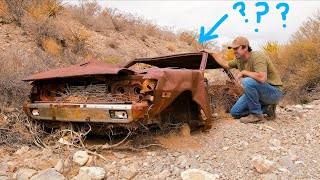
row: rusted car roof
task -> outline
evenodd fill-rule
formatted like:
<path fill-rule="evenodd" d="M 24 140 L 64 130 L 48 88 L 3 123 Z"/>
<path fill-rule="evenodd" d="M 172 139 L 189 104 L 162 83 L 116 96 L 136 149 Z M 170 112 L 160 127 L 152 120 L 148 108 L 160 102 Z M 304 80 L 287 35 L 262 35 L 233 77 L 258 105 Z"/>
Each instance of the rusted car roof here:
<path fill-rule="evenodd" d="M 194 53 L 186 53 L 176 54 L 164 56 L 150 57 L 138 58 L 126 64 L 124 67 L 127 68 L 137 63 L 143 63 L 159 67 L 159 68 L 172 67 L 176 67 L 190 69 L 199 69 L 202 59 L 203 56 L 208 57 L 207 60 L 206 69 L 212 69 L 221 68 L 221 66 L 215 61 L 211 55 L 209 55 L 205 52 L 196 52 Z"/>
<path fill-rule="evenodd" d="M 134 71 L 124 68 L 120 68 L 116 66 L 100 61 L 96 60 L 92 60 L 65 68 L 54 69 L 30 76 L 27 77 L 22 80 L 25 81 L 31 81 L 49 79 L 61 78 L 72 77 L 82 76 L 89 75 L 94 75 L 113 74 L 117 74 L 121 73 L 130 74 L 134 74 Z"/>

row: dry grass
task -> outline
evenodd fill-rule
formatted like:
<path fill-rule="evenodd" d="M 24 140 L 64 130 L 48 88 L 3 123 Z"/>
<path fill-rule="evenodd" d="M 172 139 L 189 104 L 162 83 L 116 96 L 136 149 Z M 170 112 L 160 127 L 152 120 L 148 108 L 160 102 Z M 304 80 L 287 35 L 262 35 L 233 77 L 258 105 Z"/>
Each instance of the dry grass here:
<path fill-rule="evenodd" d="M 320 10 L 315 15 L 303 23 L 296 33 L 293 34 L 291 40 L 288 44 L 284 45 L 280 48 L 278 44 L 273 43 L 269 43 L 265 45 L 267 54 L 272 59 L 278 70 L 284 82 L 284 91 L 286 99 L 292 102 L 301 102 L 305 103 L 312 100 L 309 96 L 309 91 L 315 86 L 319 85 L 320 79 L 320 24 Z"/>
<path fill-rule="evenodd" d="M 57 59 L 57 57 L 41 50 L 42 49 L 37 49 L 32 53 L 26 51 L 18 47 L 16 47 L 0 54 L 0 75 L 0 100 L 4 107 L 21 107 L 24 101 L 28 100 L 27 99 L 30 87 L 27 83 L 21 81 L 24 77 L 54 68 L 65 67 L 82 61 L 82 58 L 72 55 L 70 52 L 66 51 L 62 53 L 60 59 Z"/>
<path fill-rule="evenodd" d="M 35 20 L 37 21 L 41 21 L 48 18 L 52 17 L 56 17 L 59 13 L 60 14 L 63 8 L 62 7 L 62 2 L 59 0 L 31 0 L 26 8 L 26 12 Z"/>
<path fill-rule="evenodd" d="M 172 52 L 175 52 L 176 51 L 176 47 L 174 45 L 171 45 L 167 46 L 167 49 Z"/>
<path fill-rule="evenodd" d="M 44 42 L 42 43 L 45 50 L 50 53 L 57 56 L 60 55 L 61 49 L 61 47 L 54 39 L 50 38 L 46 38 L 42 41 Z"/>
<path fill-rule="evenodd" d="M 199 35 L 197 30 L 192 31 L 184 30 L 180 30 L 177 34 L 178 37 L 180 41 L 185 42 L 190 46 L 191 46 L 198 51 L 205 49 L 209 49 L 218 50 L 217 45 L 218 44 L 214 41 L 208 41 L 204 43 L 198 43 Z"/>
<path fill-rule="evenodd" d="M 102 10 L 101 6 L 94 0 L 90 0 L 86 2 L 82 1 L 79 6 L 68 6 L 67 9 L 73 14 L 73 18 L 78 20 L 82 24 L 87 27 L 97 32 L 108 33 L 108 31 L 113 30 L 120 32 L 128 32 L 132 35 L 139 35 L 144 34 L 150 36 L 157 37 L 169 41 L 176 41 L 177 37 L 173 32 L 172 34 L 172 29 L 167 27 L 159 27 L 156 23 L 133 14 L 123 12 L 115 8 L 106 8 Z"/>
<path fill-rule="evenodd" d="M 0 1 L 0 18 L 3 19 L 7 19 L 10 15 L 9 8 L 6 2 L 4 1 Z"/>
<path fill-rule="evenodd" d="M 80 4 L 76 6 L 65 6 L 61 0 L 0 0 L 0 22 L 5 23 L 16 22 L 23 30 L 27 35 L 32 37 L 37 43 L 37 47 L 30 49 L 36 49 L 33 54 L 17 47 L 0 53 L 0 71 L 1 75 L 0 80 L 0 101 L 7 105 L 21 105 L 23 100 L 27 97 L 29 87 L 24 83 L 20 81 L 25 76 L 53 68 L 64 67 L 81 61 L 88 55 L 115 64 L 123 64 L 128 60 L 138 57 L 144 57 L 151 54 L 162 55 L 182 49 L 176 45 L 177 40 L 181 41 L 193 48 L 195 51 L 207 48 L 219 51 L 214 40 L 201 44 L 198 43 L 199 31 L 191 31 L 181 30 L 178 34 L 173 33 L 173 29 L 169 27 L 160 27 L 154 22 L 135 15 L 123 12 L 117 9 L 109 8 L 103 9 L 95 0 L 79 0 Z M 265 47 L 266 52 L 278 68 L 285 85 L 284 93 L 296 100 L 303 100 L 302 93 L 307 94 L 310 88 L 320 81 L 319 68 L 320 61 L 319 50 L 320 35 L 319 26 L 320 17 L 319 12 L 313 17 L 308 19 L 292 37 L 291 42 L 285 45 L 280 45 L 275 42 L 268 42 Z M 102 46 L 107 49 L 105 52 L 95 52 L 87 48 L 95 31 L 105 35 L 111 34 L 113 38 L 115 33 L 120 33 L 122 37 L 129 36 L 137 39 L 148 47 L 159 42 L 169 41 L 170 43 L 163 46 L 163 48 L 152 49 L 153 52 L 148 52 L 141 48 L 137 48 L 125 53 L 122 49 L 124 40 L 115 39 L 110 42 L 102 42 Z M 227 60 L 233 59 L 233 53 L 230 51 L 221 52 Z M 161 39 L 161 41 L 154 40 Z"/>
<path fill-rule="evenodd" d="M 24 13 L 26 6 L 27 2 L 24 0 L 1 0 L 3 6 L 4 4 L 5 8 L 5 13 L 8 13 L 6 17 L 6 18 L 8 22 L 12 22 L 14 21 L 19 25 L 20 25 L 21 19 L 24 15 Z"/>

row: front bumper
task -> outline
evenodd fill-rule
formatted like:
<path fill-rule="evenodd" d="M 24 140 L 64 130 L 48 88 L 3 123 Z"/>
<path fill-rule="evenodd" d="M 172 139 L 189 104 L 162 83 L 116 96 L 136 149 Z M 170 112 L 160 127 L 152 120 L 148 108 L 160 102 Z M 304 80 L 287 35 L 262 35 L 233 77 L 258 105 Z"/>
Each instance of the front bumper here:
<path fill-rule="evenodd" d="M 116 123 L 129 123 L 138 118 L 135 116 L 137 109 L 139 110 L 138 114 L 144 114 L 147 107 L 140 104 L 139 105 L 127 104 L 95 104 L 61 103 L 28 103 L 24 105 L 24 112 L 30 117 L 34 119 L 43 120 L 50 120 L 68 122 L 93 122 Z M 137 107 L 142 107 L 144 108 L 135 108 Z"/>

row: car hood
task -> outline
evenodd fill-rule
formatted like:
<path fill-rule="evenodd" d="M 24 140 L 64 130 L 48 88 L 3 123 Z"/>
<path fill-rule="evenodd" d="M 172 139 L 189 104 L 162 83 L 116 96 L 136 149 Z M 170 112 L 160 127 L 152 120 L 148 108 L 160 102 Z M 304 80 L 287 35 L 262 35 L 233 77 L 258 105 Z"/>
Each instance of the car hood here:
<path fill-rule="evenodd" d="M 94 75 L 115 74 L 126 74 L 130 75 L 135 74 L 135 71 L 127 69 L 128 68 L 120 68 L 111 64 L 96 60 L 91 60 L 93 61 L 89 61 L 75 65 L 69 66 L 71 67 L 55 69 L 39 73 L 22 79 L 24 81 L 30 81 L 41 80 L 50 79 L 63 78 L 76 77 L 90 75 Z"/>

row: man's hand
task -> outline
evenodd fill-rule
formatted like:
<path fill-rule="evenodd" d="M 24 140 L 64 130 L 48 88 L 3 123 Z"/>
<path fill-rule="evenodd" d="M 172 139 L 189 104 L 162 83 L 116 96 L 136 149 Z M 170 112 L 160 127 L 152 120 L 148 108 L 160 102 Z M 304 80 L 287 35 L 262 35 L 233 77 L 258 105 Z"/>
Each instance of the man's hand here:
<path fill-rule="evenodd" d="M 200 50 L 206 52 L 210 54 L 214 54 L 217 53 L 209 49 L 202 49 L 204 50 Z"/>
<path fill-rule="evenodd" d="M 254 79 L 261 83 L 263 83 L 267 82 L 267 73 L 265 72 L 252 72 L 245 70 L 241 71 L 235 78 L 237 80 L 238 80 L 244 76 L 253 78 Z"/>
<path fill-rule="evenodd" d="M 244 71 L 246 70 L 242 71 L 239 73 L 238 74 L 235 78 L 236 81 L 240 81 L 238 80 L 244 76 Z"/>
<path fill-rule="evenodd" d="M 217 63 L 221 66 L 226 69 L 230 69 L 231 68 L 226 60 L 222 58 L 223 57 L 214 51 L 207 49 L 205 49 L 201 51 L 206 52 L 212 56 Z"/>

